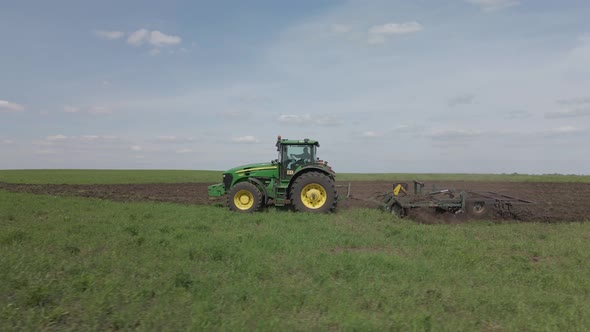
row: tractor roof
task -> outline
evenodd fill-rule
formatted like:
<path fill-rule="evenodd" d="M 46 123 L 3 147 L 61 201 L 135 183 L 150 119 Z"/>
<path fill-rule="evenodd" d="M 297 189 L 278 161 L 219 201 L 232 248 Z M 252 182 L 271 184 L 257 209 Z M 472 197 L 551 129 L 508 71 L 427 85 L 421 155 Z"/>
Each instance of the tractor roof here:
<path fill-rule="evenodd" d="M 318 147 L 319 147 L 319 142 L 315 140 L 313 140 L 306 138 L 302 140 L 292 140 L 280 138 L 282 137 L 278 135 L 277 144 L 278 147 L 278 144 L 291 145 L 314 145 Z"/>

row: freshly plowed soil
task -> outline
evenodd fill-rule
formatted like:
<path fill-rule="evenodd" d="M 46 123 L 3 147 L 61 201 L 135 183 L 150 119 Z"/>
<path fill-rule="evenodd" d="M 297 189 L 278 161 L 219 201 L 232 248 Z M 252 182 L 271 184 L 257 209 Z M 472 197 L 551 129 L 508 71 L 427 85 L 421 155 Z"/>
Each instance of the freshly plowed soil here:
<path fill-rule="evenodd" d="M 515 218 L 524 221 L 558 222 L 567 221 L 583 221 L 590 220 L 590 183 L 524 183 L 502 182 L 453 182 L 433 181 L 427 183 L 425 189 L 429 190 L 433 184 L 438 188 L 473 191 L 490 191 L 536 202 L 514 208 Z M 14 184 L 0 182 L 0 190 L 40 194 L 89 197 L 123 202 L 138 201 L 149 201 L 204 205 L 225 203 L 225 198 L 219 198 L 212 200 L 207 197 L 207 183 L 144 184 L 83 185 Z M 337 210 L 356 208 L 376 208 L 378 204 L 369 200 L 375 196 L 384 193 L 392 189 L 392 182 L 379 181 L 373 182 L 351 182 L 350 197 L 340 202 Z M 450 214 L 436 215 L 432 211 L 420 209 L 411 211 L 410 218 L 423 222 L 435 223 L 446 222 L 460 222 L 461 218 Z M 347 187 L 348 183 L 339 183 L 339 193 L 341 197 L 346 196 Z"/>

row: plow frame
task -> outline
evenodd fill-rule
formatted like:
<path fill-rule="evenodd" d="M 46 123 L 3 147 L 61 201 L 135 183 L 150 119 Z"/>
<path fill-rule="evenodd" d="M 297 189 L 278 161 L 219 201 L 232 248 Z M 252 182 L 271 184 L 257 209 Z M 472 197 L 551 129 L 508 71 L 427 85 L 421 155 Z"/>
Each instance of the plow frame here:
<path fill-rule="evenodd" d="M 493 192 L 488 192 L 458 191 L 447 189 L 438 189 L 433 186 L 432 190 L 426 193 L 424 191 L 424 183 L 414 179 L 414 191 L 412 194 L 408 193 L 408 187 L 407 183 L 394 183 L 392 191 L 377 196 L 376 198 L 381 198 L 380 202 L 381 208 L 392 213 L 401 218 L 406 217 L 411 209 L 424 208 L 434 209 L 455 214 L 466 213 L 473 216 L 484 217 L 491 216 L 493 213 L 504 218 L 513 218 L 515 215 L 512 210 L 514 205 L 530 204 L 535 204 L 535 202 L 506 195 Z"/>

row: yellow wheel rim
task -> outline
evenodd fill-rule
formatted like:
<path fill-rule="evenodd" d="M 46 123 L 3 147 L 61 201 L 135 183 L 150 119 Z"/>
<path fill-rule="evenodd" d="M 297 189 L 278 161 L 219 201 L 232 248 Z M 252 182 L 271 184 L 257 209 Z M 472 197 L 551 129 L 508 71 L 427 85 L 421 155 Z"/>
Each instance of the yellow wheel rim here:
<path fill-rule="evenodd" d="M 234 196 L 234 204 L 238 209 L 243 210 L 247 210 L 251 208 L 254 204 L 254 197 L 252 193 L 246 190 L 239 190 Z"/>
<path fill-rule="evenodd" d="M 325 189 L 322 185 L 315 183 L 306 185 L 301 192 L 301 200 L 304 206 L 310 209 L 317 209 L 322 207 L 326 203 L 327 199 L 327 193 Z"/>

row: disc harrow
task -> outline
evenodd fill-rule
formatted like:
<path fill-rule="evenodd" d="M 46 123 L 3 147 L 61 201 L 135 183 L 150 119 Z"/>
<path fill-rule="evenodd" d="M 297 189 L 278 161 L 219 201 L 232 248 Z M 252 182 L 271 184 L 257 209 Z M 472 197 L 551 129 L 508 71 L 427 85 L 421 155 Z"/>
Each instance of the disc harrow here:
<path fill-rule="evenodd" d="M 422 208 L 433 209 L 439 212 L 457 214 L 465 214 L 471 217 L 478 218 L 496 217 L 518 219 L 514 211 L 514 207 L 524 205 L 535 204 L 535 202 L 494 192 L 479 192 L 449 189 L 440 189 L 433 186 L 430 192 L 424 189 L 425 183 L 415 180 L 413 182 L 413 192 L 410 192 L 408 183 L 394 183 L 392 190 L 385 193 L 376 194 L 370 200 L 379 203 L 381 208 L 399 217 L 407 217 L 411 210 Z"/>

